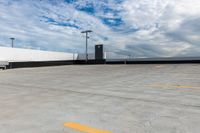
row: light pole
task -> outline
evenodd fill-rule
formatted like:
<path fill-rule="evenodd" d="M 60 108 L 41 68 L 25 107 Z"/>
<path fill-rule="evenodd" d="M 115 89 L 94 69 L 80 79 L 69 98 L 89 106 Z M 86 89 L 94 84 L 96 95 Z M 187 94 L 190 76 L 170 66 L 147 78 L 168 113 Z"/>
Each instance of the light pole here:
<path fill-rule="evenodd" d="M 12 49 L 14 46 L 14 42 L 15 38 L 10 38 L 12 43 L 11 47 L 12 45 Z M 12 62 L 10 62 L 10 69 L 12 69 Z"/>
<path fill-rule="evenodd" d="M 12 49 L 14 46 L 14 42 L 15 38 L 10 38 L 12 42 Z"/>
<path fill-rule="evenodd" d="M 88 30 L 80 32 L 86 34 L 86 54 L 85 52 L 86 56 L 86 64 L 88 61 L 88 40 L 89 38 L 88 33 L 89 33 L 93 32 L 90 30 Z"/>

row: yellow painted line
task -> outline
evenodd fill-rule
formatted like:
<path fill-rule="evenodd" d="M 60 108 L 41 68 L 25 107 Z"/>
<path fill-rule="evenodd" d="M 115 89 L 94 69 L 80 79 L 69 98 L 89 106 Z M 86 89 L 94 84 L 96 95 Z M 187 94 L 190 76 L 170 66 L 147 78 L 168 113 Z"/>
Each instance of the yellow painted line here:
<path fill-rule="evenodd" d="M 155 85 L 149 85 L 152 87 L 161 87 L 166 88 L 170 87 L 171 88 L 175 88 L 188 89 L 200 89 L 200 87 L 195 86 L 191 86 L 177 85 L 168 85 L 162 84 L 159 84 Z"/>
<path fill-rule="evenodd" d="M 166 66 L 163 65 L 159 65 L 155 66 L 157 68 L 161 68 Z"/>
<path fill-rule="evenodd" d="M 112 132 L 99 129 L 93 128 L 89 126 L 83 125 L 78 123 L 72 122 L 67 122 L 63 124 L 65 125 L 63 126 L 70 128 L 75 129 L 75 130 L 87 133 L 112 133 Z"/>

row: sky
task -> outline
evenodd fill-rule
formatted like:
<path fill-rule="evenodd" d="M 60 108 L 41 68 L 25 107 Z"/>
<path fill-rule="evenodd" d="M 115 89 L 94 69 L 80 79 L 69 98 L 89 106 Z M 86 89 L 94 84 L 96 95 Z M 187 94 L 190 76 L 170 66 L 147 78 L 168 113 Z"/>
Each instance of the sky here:
<path fill-rule="evenodd" d="M 9 38 L 12 37 L 16 38 L 14 47 L 47 50 L 51 51 L 74 52 L 84 53 L 85 49 L 85 36 L 80 32 L 88 29 L 94 32 L 90 34 L 89 45 L 89 52 L 94 52 L 94 44 L 104 44 L 106 53 L 115 53 L 115 55 L 121 55 L 135 57 L 173 57 L 177 56 L 182 57 L 200 56 L 200 0 L 0 0 L 0 46 L 10 46 L 11 42 Z"/>

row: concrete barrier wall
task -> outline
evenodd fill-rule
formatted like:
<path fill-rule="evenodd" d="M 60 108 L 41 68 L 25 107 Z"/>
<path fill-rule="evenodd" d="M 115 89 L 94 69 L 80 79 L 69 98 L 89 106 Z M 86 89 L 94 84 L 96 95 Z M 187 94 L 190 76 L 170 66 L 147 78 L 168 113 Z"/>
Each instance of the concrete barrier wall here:
<path fill-rule="evenodd" d="M 26 49 L 16 48 L 0 47 L 0 61 L 17 62 L 35 61 L 53 61 L 72 60 L 77 58 L 77 54 L 70 53 L 58 52 L 51 52 L 47 51 L 35 50 Z"/>

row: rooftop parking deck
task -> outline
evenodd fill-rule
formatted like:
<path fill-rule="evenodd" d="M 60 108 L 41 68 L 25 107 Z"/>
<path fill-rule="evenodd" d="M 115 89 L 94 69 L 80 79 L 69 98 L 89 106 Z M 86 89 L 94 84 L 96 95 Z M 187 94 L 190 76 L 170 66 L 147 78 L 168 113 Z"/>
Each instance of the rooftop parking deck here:
<path fill-rule="evenodd" d="M 79 65 L 73 65 L 54 67 L 33 68 L 8 70 L 4 71 L 0 71 L 0 133 L 81 133 L 81 129 L 78 126 L 73 129 L 70 127 L 65 127 L 64 124 L 70 122 L 86 125 L 90 127 L 108 131 L 115 133 L 199 133 L 200 129 L 200 64 L 157 64 L 153 65 L 150 64 L 146 65 L 87 65 L 83 66 Z"/>

